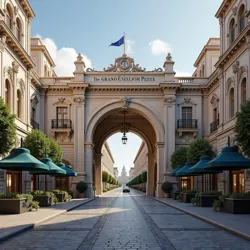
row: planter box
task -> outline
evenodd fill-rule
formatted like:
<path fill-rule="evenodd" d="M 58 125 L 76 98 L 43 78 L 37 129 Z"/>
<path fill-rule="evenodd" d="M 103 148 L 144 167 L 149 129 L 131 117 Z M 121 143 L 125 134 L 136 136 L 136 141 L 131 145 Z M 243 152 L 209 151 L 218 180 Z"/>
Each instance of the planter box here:
<path fill-rule="evenodd" d="M 177 200 L 177 196 L 181 193 L 178 191 L 176 192 L 174 192 L 174 198 L 173 196 L 174 200 Z"/>
<path fill-rule="evenodd" d="M 65 202 L 65 194 L 61 194 L 57 193 L 57 195 L 55 192 L 55 195 L 58 200 L 58 202 Z"/>
<path fill-rule="evenodd" d="M 19 214 L 27 212 L 32 210 L 32 206 L 29 204 L 27 205 L 26 203 L 27 199 L 0 199 L 0 214 Z"/>
<path fill-rule="evenodd" d="M 195 194 L 190 194 L 184 193 L 183 196 L 182 201 L 186 203 L 191 203 L 191 199 L 194 198 L 195 198 Z"/>
<path fill-rule="evenodd" d="M 73 200 L 74 196 L 74 195 L 72 191 L 68 191 L 68 193 L 72 198 Z"/>
<path fill-rule="evenodd" d="M 47 207 L 53 205 L 53 201 L 52 200 L 49 196 L 45 195 L 34 195 L 33 198 L 34 201 L 38 201 L 39 202 L 39 206 L 42 207 Z"/>
<path fill-rule="evenodd" d="M 224 202 L 223 201 L 223 206 L 222 206 L 220 211 L 235 214 L 250 214 L 250 199 L 234 199 L 226 198 Z"/>
<path fill-rule="evenodd" d="M 221 194 L 219 195 L 202 195 L 198 196 L 200 197 L 198 204 L 195 204 L 201 207 L 212 207 L 214 201 L 220 199 L 218 198 L 222 195 Z"/>

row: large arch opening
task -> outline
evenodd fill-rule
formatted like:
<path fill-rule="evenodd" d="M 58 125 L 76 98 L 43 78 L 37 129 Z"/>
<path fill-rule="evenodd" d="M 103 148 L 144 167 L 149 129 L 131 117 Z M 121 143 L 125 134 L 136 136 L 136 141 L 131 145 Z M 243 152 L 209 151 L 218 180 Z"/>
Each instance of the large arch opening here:
<path fill-rule="evenodd" d="M 149 120 L 139 111 L 134 108 L 122 109 L 119 107 L 108 112 L 99 117 L 96 123 L 93 127 L 92 136 L 92 142 L 94 146 L 93 150 L 92 159 L 92 171 L 87 171 L 92 174 L 92 182 L 96 187 L 96 195 L 101 194 L 103 191 L 102 172 L 103 170 L 102 159 L 103 155 L 102 151 L 105 145 L 113 135 L 117 135 L 122 138 L 124 131 L 128 137 L 128 141 L 126 145 L 122 145 L 122 141 L 119 143 L 124 147 L 130 147 L 130 143 L 129 136 L 131 133 L 139 137 L 144 145 L 144 157 L 146 158 L 147 164 L 146 170 L 147 172 L 147 181 L 145 185 L 146 193 L 150 195 L 155 195 L 155 189 L 159 181 L 157 161 L 157 151 L 158 147 L 156 147 L 157 141 L 157 133 Z M 145 170 L 144 168 L 140 170 L 136 171 L 136 175 Z M 140 146 L 137 151 L 133 154 L 136 156 L 139 152 Z M 124 152 L 120 152 L 121 154 Z"/>

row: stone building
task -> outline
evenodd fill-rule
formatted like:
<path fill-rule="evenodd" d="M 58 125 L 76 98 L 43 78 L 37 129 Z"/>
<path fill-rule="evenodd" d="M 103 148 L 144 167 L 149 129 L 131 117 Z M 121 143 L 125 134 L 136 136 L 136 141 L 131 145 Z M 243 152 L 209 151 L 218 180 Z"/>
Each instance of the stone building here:
<path fill-rule="evenodd" d="M 134 169 L 132 166 L 129 171 L 129 181 L 131 181 L 134 177 Z"/>
<path fill-rule="evenodd" d="M 58 77 L 54 71 L 55 65 L 47 50 L 38 38 L 30 39 L 30 25 L 35 15 L 27 0 L 0 1 L 0 54 L 1 58 L 0 95 L 10 107 L 12 113 L 16 114 L 17 134 L 17 146 L 20 146 L 20 139 L 33 129 L 38 127 L 50 137 L 54 137 L 62 147 L 65 161 L 70 162 L 74 170 L 78 172 L 78 177 L 69 179 L 69 188 L 75 190 L 76 183 L 83 179 L 90 185 L 86 195 L 91 197 L 93 183 L 97 188 L 96 194 L 102 193 L 101 171 L 107 165 L 103 163 L 103 146 L 108 137 L 117 132 L 132 132 L 141 137 L 144 143 L 146 160 L 140 159 L 140 153 L 134 164 L 142 166 L 141 162 L 146 162 L 148 174 L 147 194 L 162 196 L 161 183 L 166 179 L 176 184 L 176 179 L 167 175 L 172 171 L 170 161 L 171 154 L 180 146 L 187 146 L 197 137 L 205 137 L 213 146 L 218 154 L 226 144 L 229 136 L 234 143 L 235 114 L 250 96 L 250 79 L 249 75 L 250 55 L 250 0 L 224 0 L 216 14 L 220 24 L 220 39 L 211 38 L 200 53 L 194 65 L 196 69 L 192 77 L 175 77 L 174 62 L 170 54 L 166 58 L 162 68 L 148 69 L 141 67 L 131 58 L 125 55 L 115 59 L 113 64 L 103 70 L 87 69 L 80 53 L 75 62 L 74 77 Z M 225 172 L 212 178 L 222 192 L 250 191 L 250 179 L 247 171 Z M 28 173 L 5 172 L 0 171 L 0 190 L 8 190 L 10 182 L 13 191 L 28 190 L 32 189 L 32 180 Z M 106 150 L 109 163 L 113 166 L 110 154 Z M 199 178 L 195 183 L 199 186 Z"/>
<path fill-rule="evenodd" d="M 127 183 L 129 179 L 128 178 L 127 172 L 125 166 L 123 166 L 121 173 L 121 175 L 119 177 L 119 182 L 122 184 L 126 184 Z"/>

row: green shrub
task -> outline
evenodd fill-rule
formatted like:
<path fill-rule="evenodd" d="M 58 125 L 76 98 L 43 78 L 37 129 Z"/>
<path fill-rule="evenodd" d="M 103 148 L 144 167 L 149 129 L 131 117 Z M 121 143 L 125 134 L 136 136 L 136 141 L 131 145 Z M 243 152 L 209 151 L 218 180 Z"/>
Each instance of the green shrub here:
<path fill-rule="evenodd" d="M 103 189 L 103 192 L 107 192 L 107 189 Z"/>
<path fill-rule="evenodd" d="M 86 182 L 82 181 L 81 181 L 77 183 L 76 188 L 79 193 L 84 193 L 88 188 L 88 186 Z"/>
<path fill-rule="evenodd" d="M 106 171 L 102 171 L 102 182 L 107 183 L 109 180 L 109 175 Z"/>
<path fill-rule="evenodd" d="M 143 172 L 141 175 L 142 184 L 143 183 L 147 182 L 147 172 Z"/>
<path fill-rule="evenodd" d="M 32 204 L 32 208 L 38 210 L 40 206 L 39 207 L 39 202 L 37 201 L 32 201 L 31 206 Z"/>
<path fill-rule="evenodd" d="M 171 192 L 173 188 L 173 187 L 172 183 L 171 183 L 167 181 L 166 180 L 163 184 L 162 182 L 161 188 L 164 193 L 171 193 Z"/>

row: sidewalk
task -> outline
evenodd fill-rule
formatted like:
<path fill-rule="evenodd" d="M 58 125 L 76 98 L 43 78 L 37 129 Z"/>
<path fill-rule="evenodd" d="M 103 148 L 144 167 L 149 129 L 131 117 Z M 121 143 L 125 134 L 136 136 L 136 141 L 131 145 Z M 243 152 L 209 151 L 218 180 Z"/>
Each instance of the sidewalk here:
<path fill-rule="evenodd" d="M 250 241 L 250 224 L 248 223 L 250 220 L 250 214 L 232 214 L 221 212 L 217 212 L 213 211 L 211 207 L 201 207 L 195 206 L 189 203 L 178 202 L 178 201 L 172 199 L 162 198 L 158 198 L 150 197 L 172 207 L 196 217 L 202 220 L 215 225 L 223 229 L 231 232 L 232 233 L 245 238 Z"/>
<path fill-rule="evenodd" d="M 44 208 L 39 208 L 38 211 L 27 212 L 22 214 L 4 215 L 0 215 L 0 242 L 26 230 L 30 229 L 43 222 L 71 210 L 82 205 L 91 201 L 97 198 L 96 196 L 95 198 L 91 198 L 74 199 L 70 202 L 59 204 L 58 205 Z"/>

